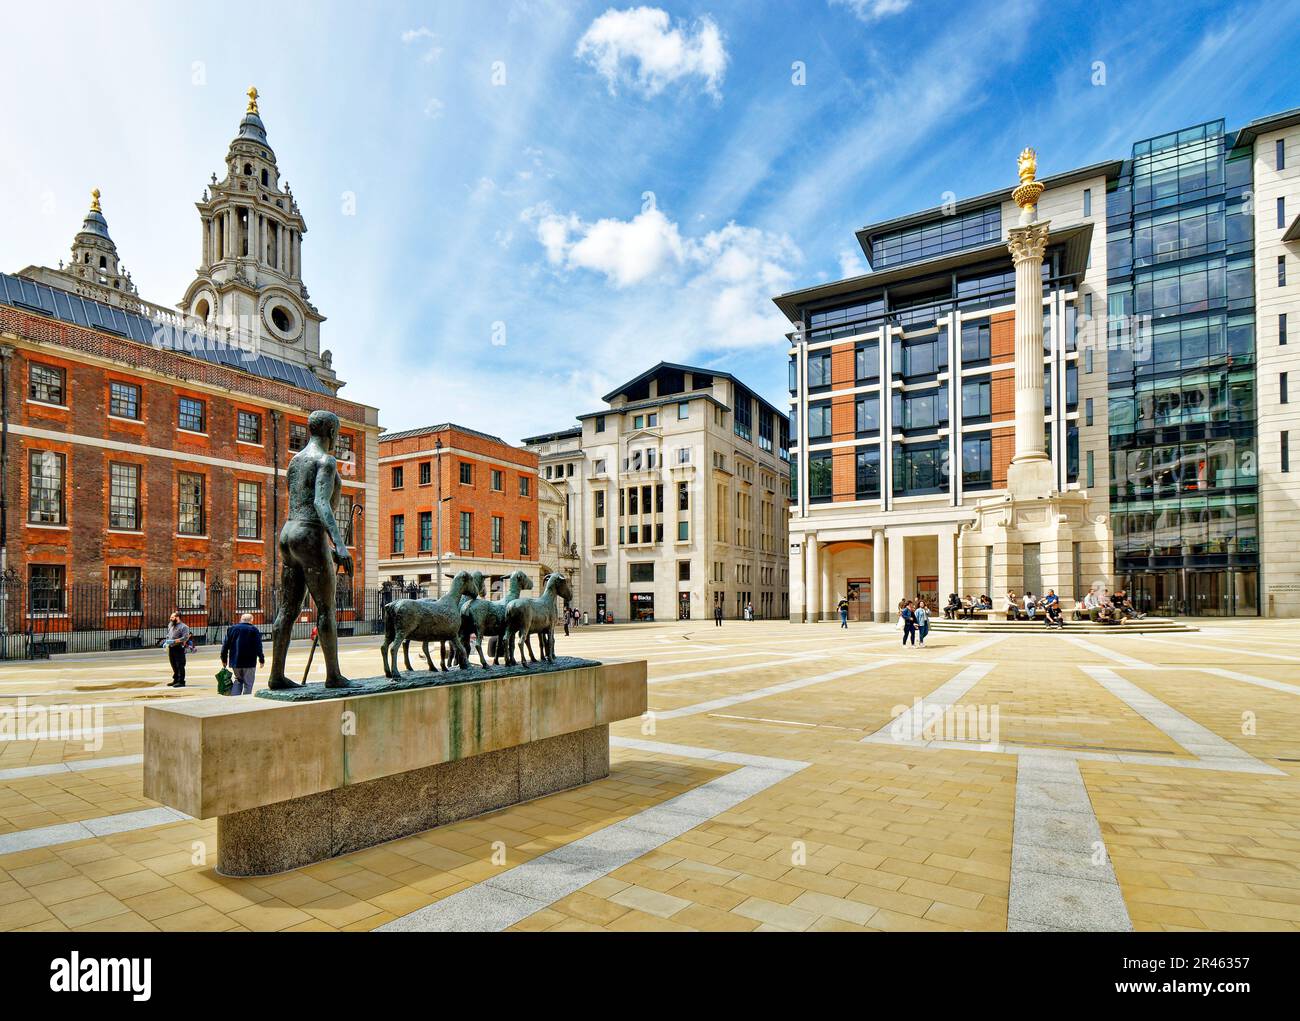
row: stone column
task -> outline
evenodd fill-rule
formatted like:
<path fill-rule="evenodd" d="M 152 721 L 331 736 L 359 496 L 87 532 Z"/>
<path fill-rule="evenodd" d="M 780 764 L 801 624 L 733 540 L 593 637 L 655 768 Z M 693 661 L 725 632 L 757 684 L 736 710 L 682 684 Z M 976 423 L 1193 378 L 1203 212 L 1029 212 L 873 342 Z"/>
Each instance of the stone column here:
<path fill-rule="evenodd" d="M 905 598 L 910 598 L 916 594 L 906 592 L 907 583 L 905 566 L 906 562 L 905 556 L 906 538 L 902 535 L 896 534 L 888 540 L 888 600 L 886 609 L 890 622 L 896 618 L 898 602 Z"/>
<path fill-rule="evenodd" d="M 888 588 L 886 565 L 885 533 L 883 529 L 875 529 L 872 536 L 873 558 L 872 587 L 872 614 L 875 622 L 885 622 L 889 620 L 887 596 Z"/>
<path fill-rule="evenodd" d="M 794 622 L 802 620 L 806 609 L 804 551 L 806 544 L 805 537 L 799 535 L 799 552 L 789 552 L 789 601 L 788 608 L 790 621 Z M 792 533 L 790 541 L 793 541 L 797 533 Z"/>
<path fill-rule="evenodd" d="M 1014 227 L 1009 230 L 1009 247 L 1016 269 L 1014 354 L 1015 376 L 1015 453 L 1008 470 L 1008 492 L 1014 496 L 1028 498 L 1047 496 L 1054 490 L 1050 457 L 1044 449 L 1045 410 L 1043 382 L 1044 357 L 1043 346 L 1042 262 L 1049 231 L 1049 222 L 1043 221 Z"/>
<path fill-rule="evenodd" d="M 811 623 L 820 619 L 820 595 L 821 591 L 820 564 L 820 552 L 815 534 L 805 532 L 805 620 Z"/>
<path fill-rule="evenodd" d="M 949 595 L 955 592 L 960 595 L 957 576 L 956 526 L 941 527 L 937 538 L 939 599 L 940 606 L 946 605 Z"/>
<path fill-rule="evenodd" d="M 828 549 L 820 555 L 821 569 L 821 593 L 820 606 L 822 613 L 830 615 L 834 613 L 838 593 L 834 592 L 833 581 L 833 557 Z"/>

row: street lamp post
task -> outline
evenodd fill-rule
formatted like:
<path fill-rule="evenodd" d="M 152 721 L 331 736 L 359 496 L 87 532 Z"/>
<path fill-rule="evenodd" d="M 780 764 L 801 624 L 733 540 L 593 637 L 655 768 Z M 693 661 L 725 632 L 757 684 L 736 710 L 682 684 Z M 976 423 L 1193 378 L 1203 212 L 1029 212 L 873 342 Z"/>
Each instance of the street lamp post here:
<path fill-rule="evenodd" d="M 435 440 L 436 505 L 436 524 L 435 529 L 436 537 L 435 541 L 436 563 L 435 577 L 437 598 L 442 598 L 442 492 L 441 454 L 443 445 L 440 437 Z"/>

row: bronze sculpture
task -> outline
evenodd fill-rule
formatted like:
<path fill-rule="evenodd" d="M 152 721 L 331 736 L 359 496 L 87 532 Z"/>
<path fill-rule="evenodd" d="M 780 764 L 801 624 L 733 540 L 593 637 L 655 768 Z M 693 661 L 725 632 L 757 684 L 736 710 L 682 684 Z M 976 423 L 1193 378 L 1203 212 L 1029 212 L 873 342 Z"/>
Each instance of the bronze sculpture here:
<path fill-rule="evenodd" d="M 326 688 L 344 688 L 351 684 L 339 670 L 336 615 L 336 564 L 351 577 L 354 564 L 333 512 L 342 485 L 333 453 L 339 430 L 339 418 L 331 412 L 317 409 L 308 416 L 309 442 L 291 460 L 286 473 L 289 500 L 288 517 L 278 538 L 281 561 L 281 602 L 273 628 L 273 652 L 268 688 L 278 690 L 302 687 L 285 675 L 285 665 L 292 628 L 309 592 L 317 609 L 317 633 L 326 665 Z"/>
<path fill-rule="evenodd" d="M 532 634 L 538 634 L 541 647 L 541 661 L 550 663 L 555 661 L 554 627 L 556 619 L 556 597 L 568 603 L 572 598 L 572 591 L 566 576 L 558 572 L 546 576 L 542 596 L 519 598 L 511 601 L 507 608 L 506 627 L 502 638 L 507 664 L 514 665 L 514 641 L 518 638 L 520 649 L 520 662 L 524 663 L 525 651 L 533 663 L 539 661 L 532 654 L 529 638 Z"/>
<path fill-rule="evenodd" d="M 499 639 L 490 650 L 495 664 L 504 651 L 500 638 L 505 632 L 508 605 L 519 597 L 521 589 L 532 589 L 532 581 L 526 571 L 517 570 L 508 577 L 507 590 L 499 600 L 493 601 L 477 598 L 470 601 L 463 607 L 461 634 L 462 640 L 468 642 L 470 634 L 474 634 L 474 648 L 477 652 L 481 665 L 486 668 L 487 664 L 483 651 L 483 637 L 491 637 Z"/>
<path fill-rule="evenodd" d="M 459 571 L 453 580 L 449 592 L 440 599 L 399 599 L 385 606 L 383 612 L 384 632 L 381 647 L 385 676 L 398 680 L 401 676 L 398 664 L 398 652 L 408 639 L 423 641 L 449 641 L 453 645 L 455 663 L 463 670 L 468 666 L 468 654 L 460 636 L 462 601 L 464 595 L 478 596 L 478 589 L 475 581 L 468 571 Z"/>

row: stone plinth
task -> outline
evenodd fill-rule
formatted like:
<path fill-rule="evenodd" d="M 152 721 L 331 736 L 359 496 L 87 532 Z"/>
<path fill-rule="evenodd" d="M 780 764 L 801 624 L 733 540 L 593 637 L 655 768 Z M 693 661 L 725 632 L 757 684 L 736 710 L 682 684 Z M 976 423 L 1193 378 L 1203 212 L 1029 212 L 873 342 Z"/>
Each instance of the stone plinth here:
<path fill-rule="evenodd" d="M 608 724 L 644 714 L 647 705 L 646 664 L 640 661 L 477 678 L 471 669 L 463 681 L 377 693 L 298 701 L 214 697 L 173 705 L 146 705 L 144 723 L 144 795 L 197 818 L 218 818 L 218 871 L 235 876 L 273 874 L 608 776 Z"/>

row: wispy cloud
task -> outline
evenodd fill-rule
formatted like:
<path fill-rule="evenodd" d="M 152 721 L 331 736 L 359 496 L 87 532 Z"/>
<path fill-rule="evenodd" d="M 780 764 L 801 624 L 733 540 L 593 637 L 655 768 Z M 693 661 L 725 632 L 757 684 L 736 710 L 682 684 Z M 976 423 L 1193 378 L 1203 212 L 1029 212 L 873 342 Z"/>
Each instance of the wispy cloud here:
<path fill-rule="evenodd" d="M 634 88 L 648 96 L 655 96 L 673 83 L 697 80 L 711 95 L 718 96 L 728 60 L 722 34 L 714 20 L 706 14 L 689 27 L 673 26 L 669 14 L 659 8 L 638 7 L 620 11 L 610 9 L 595 19 L 577 43 L 575 56 L 591 65 L 606 81 L 612 95 L 621 86 Z"/>
<path fill-rule="evenodd" d="M 423 63 L 432 63 L 440 57 L 443 51 L 437 34 L 427 27 L 422 26 L 417 28 L 404 30 L 400 37 L 403 44 L 408 45 L 419 44 L 420 58 Z"/>
<path fill-rule="evenodd" d="M 909 8 L 911 0 L 828 0 L 832 6 L 840 6 L 849 8 L 860 20 L 869 23 L 903 12 Z"/>

